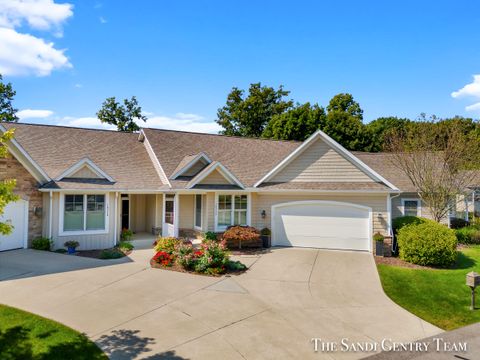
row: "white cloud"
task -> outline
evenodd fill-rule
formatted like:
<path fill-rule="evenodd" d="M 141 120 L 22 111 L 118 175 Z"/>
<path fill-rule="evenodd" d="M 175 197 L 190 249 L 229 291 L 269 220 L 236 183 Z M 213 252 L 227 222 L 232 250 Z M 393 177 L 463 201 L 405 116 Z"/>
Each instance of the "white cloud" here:
<path fill-rule="evenodd" d="M 479 103 L 478 103 L 473 104 L 465 107 L 466 111 L 480 111 L 480 101 Z"/>
<path fill-rule="evenodd" d="M 62 37 L 62 23 L 72 15 L 73 4 L 58 4 L 52 0 L 0 0 L 0 73 L 5 75 L 22 76 L 29 75 L 44 76 L 49 75 L 54 69 L 67 68 L 72 66 L 62 50 L 56 49 L 53 42 L 48 42 L 41 38 L 30 34 L 17 32 L 16 28 L 26 25 L 32 29 L 50 31 L 57 37 Z"/>
<path fill-rule="evenodd" d="M 100 16 L 99 19 L 100 23 L 104 24 L 108 22 L 107 21 L 103 16 Z"/>
<path fill-rule="evenodd" d="M 54 111 L 48 110 L 39 110 L 29 109 L 25 109 L 20 111 L 19 112 L 18 110 L 17 115 L 21 121 L 22 120 L 34 118 L 46 118 L 52 115 Z"/>
<path fill-rule="evenodd" d="M 81 88 L 84 86 L 82 84 L 78 83 L 77 83 L 73 86 L 76 88 Z"/>
<path fill-rule="evenodd" d="M 0 28 L 0 63 L 0 73 L 7 75 L 30 75 L 45 76 L 50 74 L 53 70 L 63 68 L 73 67 L 64 54 L 64 50 L 55 49 L 53 43 L 48 43 L 41 39 L 28 34 L 21 34 L 12 29 L 4 28 Z"/>
<path fill-rule="evenodd" d="M 454 98 L 465 97 L 469 96 L 471 97 L 480 98 L 480 74 L 478 74 L 473 76 L 474 79 L 473 82 L 466 85 L 462 88 L 457 91 L 452 92 L 451 95 Z"/>
<path fill-rule="evenodd" d="M 205 121 L 202 116 L 194 114 L 189 114 L 179 113 L 174 116 L 151 116 L 145 123 L 141 121 L 137 122 L 140 127 L 158 128 L 161 129 L 186 131 L 208 133 L 218 133 L 220 126 L 214 122 L 210 121 Z M 95 117 L 65 117 L 54 122 L 58 125 L 77 127 L 112 130 L 117 130 L 114 126 L 102 123 Z"/>
<path fill-rule="evenodd" d="M 62 4 L 58 4 L 51 0 L 2 0 L 0 3 L 0 27 L 15 28 L 21 26 L 25 21 L 32 29 L 43 30 L 54 30 L 58 33 L 61 28 L 61 24 L 68 18 L 73 15 L 72 9 L 73 5 L 66 3 Z"/>

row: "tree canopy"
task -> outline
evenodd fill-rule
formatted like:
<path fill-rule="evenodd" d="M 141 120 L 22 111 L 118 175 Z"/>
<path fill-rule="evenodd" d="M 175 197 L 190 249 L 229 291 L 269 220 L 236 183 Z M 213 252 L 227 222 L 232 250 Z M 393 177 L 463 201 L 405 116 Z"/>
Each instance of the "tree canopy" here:
<path fill-rule="evenodd" d="M 17 122 L 18 118 L 16 114 L 17 110 L 13 107 L 12 103 L 16 92 L 14 91 L 11 83 L 3 83 L 3 78 L 0 73 L 0 121 L 5 122 Z"/>
<path fill-rule="evenodd" d="M 282 85 L 276 90 L 272 87 L 262 86 L 261 83 L 255 83 L 250 85 L 247 97 L 243 91 L 234 86 L 227 97 L 226 104 L 217 110 L 217 117 L 216 122 L 224 129 L 220 132 L 225 135 L 230 135 L 252 137 L 261 137 L 265 128 L 273 116 L 282 114 L 293 106 L 293 100 L 285 100 L 290 92 L 284 90 Z"/>
<path fill-rule="evenodd" d="M 127 132 L 133 132 L 141 130 L 135 120 L 147 121 L 147 116 L 142 115 L 142 111 L 135 96 L 132 96 L 130 100 L 126 99 L 123 100 L 123 105 L 116 101 L 115 97 L 108 98 L 103 102 L 102 107 L 96 114 L 98 118 L 101 122 L 116 126 L 118 131 Z"/>
<path fill-rule="evenodd" d="M 5 208 L 8 203 L 18 200 L 18 196 L 14 194 L 14 190 L 16 186 L 16 179 L 5 179 L 2 181 L 0 181 L 0 215 L 3 215 Z M 8 151 L 6 143 L 13 138 L 14 130 L 8 130 L 0 135 L 0 158 L 4 158 L 8 155 Z M 0 235 L 6 235 L 10 234 L 13 228 L 12 225 L 6 222 L 0 222 Z"/>

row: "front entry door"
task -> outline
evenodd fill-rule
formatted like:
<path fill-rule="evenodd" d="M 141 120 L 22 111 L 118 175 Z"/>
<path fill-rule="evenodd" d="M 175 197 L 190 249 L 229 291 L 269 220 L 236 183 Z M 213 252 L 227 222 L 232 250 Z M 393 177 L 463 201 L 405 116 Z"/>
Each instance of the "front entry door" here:
<path fill-rule="evenodd" d="M 127 198 L 122 198 L 122 206 L 121 221 L 122 229 L 129 229 L 130 227 L 129 220 L 130 222 L 129 215 L 130 217 L 129 210 L 129 199 Z"/>
<path fill-rule="evenodd" d="M 175 235 L 175 195 L 167 194 L 164 197 L 164 213 L 162 231 L 162 236 L 170 237 L 174 237 Z"/>

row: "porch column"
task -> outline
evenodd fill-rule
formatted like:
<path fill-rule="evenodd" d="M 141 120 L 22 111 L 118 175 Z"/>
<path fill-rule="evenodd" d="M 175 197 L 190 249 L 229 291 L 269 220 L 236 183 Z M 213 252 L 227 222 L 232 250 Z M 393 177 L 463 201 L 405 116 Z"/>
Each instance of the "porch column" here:
<path fill-rule="evenodd" d="M 180 203 L 179 199 L 180 195 L 177 193 L 174 198 L 174 236 L 177 237 L 179 236 L 179 225 Z"/>

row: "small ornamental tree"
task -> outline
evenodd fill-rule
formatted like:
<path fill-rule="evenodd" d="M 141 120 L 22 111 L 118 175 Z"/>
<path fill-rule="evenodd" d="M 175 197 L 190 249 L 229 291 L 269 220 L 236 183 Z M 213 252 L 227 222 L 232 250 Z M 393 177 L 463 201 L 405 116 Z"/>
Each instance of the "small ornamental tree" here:
<path fill-rule="evenodd" d="M 16 179 L 5 179 L 2 181 L 0 181 L 0 215 L 3 215 L 5 208 L 8 203 L 18 200 L 18 196 L 13 193 L 13 191 L 16 185 Z M 8 150 L 6 144 L 6 142 L 12 139 L 14 134 L 14 130 L 9 130 L 0 135 L 0 158 L 4 158 L 8 156 Z M 0 234 L 5 235 L 10 234 L 13 228 L 9 223 L 0 222 Z"/>
<path fill-rule="evenodd" d="M 260 232 L 256 228 L 248 226 L 232 226 L 224 232 L 223 236 L 223 240 L 230 244 L 234 244 L 238 243 L 238 247 L 242 249 L 242 243 L 247 243 L 254 246 L 259 246 L 260 242 Z"/>

